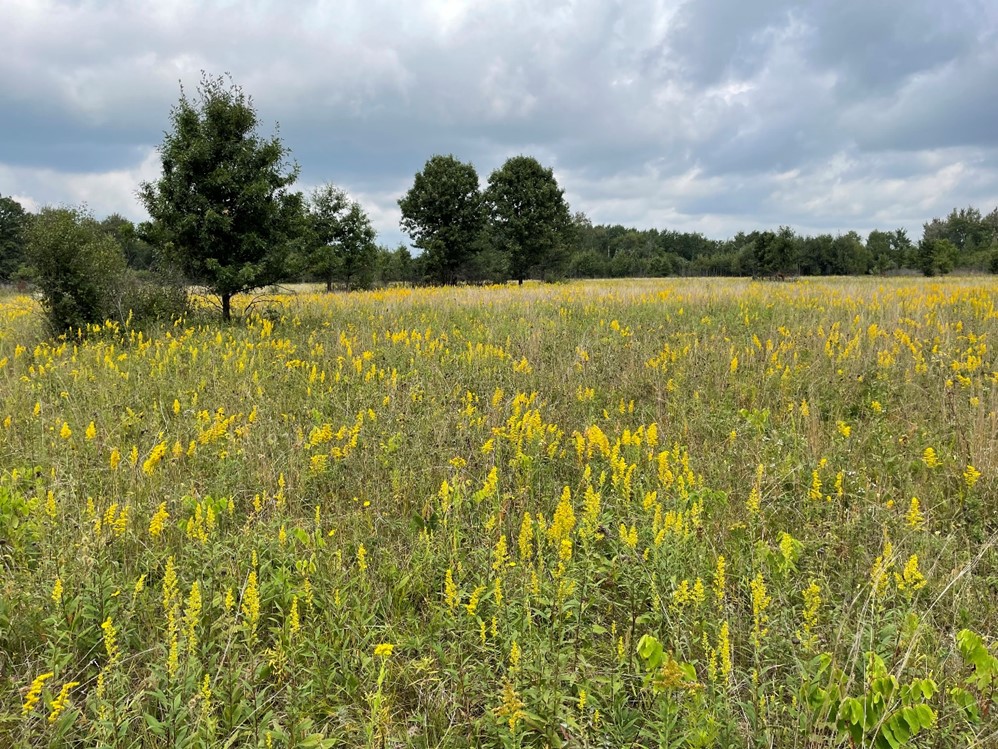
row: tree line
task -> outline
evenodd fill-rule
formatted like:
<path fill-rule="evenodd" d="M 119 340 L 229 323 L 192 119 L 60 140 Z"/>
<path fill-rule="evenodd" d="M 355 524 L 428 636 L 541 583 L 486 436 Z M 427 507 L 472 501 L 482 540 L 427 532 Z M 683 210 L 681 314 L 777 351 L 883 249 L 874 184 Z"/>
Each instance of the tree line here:
<path fill-rule="evenodd" d="M 928 222 L 917 244 L 902 230 L 802 236 L 791 230 L 740 232 L 729 240 L 714 240 L 697 233 L 592 224 L 583 213 L 572 214 L 552 170 L 528 155 L 514 156 L 490 174 L 483 189 L 475 167 L 450 155 L 431 156 L 399 202 L 401 226 L 419 252 L 379 246 L 369 215 L 346 191 L 330 182 L 305 195 L 294 189 L 300 170 L 278 136 L 261 137 L 254 102 L 228 78 L 203 76 L 193 99 L 182 90 L 160 149 L 162 172 L 158 180 L 140 185 L 138 193 L 151 219 L 137 225 L 116 214 L 99 221 L 84 208 L 46 207 L 32 215 L 12 198 L 0 196 L 0 282 L 35 283 L 54 330 L 64 330 L 127 315 L 161 316 L 181 312 L 189 285 L 199 286 L 217 296 L 223 318 L 229 319 L 233 296 L 287 281 L 319 281 L 330 291 L 393 284 L 503 283 L 509 280 L 682 275 L 734 275 L 771 277 L 864 274 L 911 270 L 933 275 L 959 268 L 998 272 L 998 208 L 986 215 L 971 207 Z"/>

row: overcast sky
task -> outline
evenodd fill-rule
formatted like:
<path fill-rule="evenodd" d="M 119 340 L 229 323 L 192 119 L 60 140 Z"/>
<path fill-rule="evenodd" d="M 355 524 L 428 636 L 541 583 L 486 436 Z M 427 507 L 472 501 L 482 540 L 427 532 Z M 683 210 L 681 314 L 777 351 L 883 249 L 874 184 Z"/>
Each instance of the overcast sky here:
<path fill-rule="evenodd" d="M 789 225 L 804 233 L 906 227 L 917 239 L 924 221 L 970 204 L 988 212 L 998 204 L 998 7 L 994 0 L 627 0 L 523 1 L 243 0 L 0 0 L 0 192 L 34 209 L 46 204 L 87 204 L 99 217 L 116 211 L 136 220 L 146 217 L 134 194 L 140 181 L 154 179 L 160 170 L 157 150 L 182 83 L 193 92 L 202 72 L 229 73 L 255 100 L 265 136 L 280 122 L 279 134 L 301 167 L 302 189 L 330 181 L 347 189 L 369 212 L 384 244 L 401 241 L 397 202 L 430 155 L 447 152 L 474 164 L 483 182 L 508 156 L 528 153 L 553 169 L 574 211 L 583 211 L 595 222 L 696 231 L 721 239 L 743 230 Z"/>

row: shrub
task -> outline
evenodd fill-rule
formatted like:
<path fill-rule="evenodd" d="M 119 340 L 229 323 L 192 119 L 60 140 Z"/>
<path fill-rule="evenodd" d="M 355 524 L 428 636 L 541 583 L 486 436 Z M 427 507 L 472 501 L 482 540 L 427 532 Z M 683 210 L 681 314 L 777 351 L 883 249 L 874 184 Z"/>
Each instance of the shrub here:
<path fill-rule="evenodd" d="M 48 323 L 53 332 L 61 333 L 115 316 L 125 269 L 124 255 L 118 243 L 102 230 L 93 216 L 83 209 L 45 207 L 30 223 L 27 234 L 26 250 L 34 280 L 38 287 Z"/>

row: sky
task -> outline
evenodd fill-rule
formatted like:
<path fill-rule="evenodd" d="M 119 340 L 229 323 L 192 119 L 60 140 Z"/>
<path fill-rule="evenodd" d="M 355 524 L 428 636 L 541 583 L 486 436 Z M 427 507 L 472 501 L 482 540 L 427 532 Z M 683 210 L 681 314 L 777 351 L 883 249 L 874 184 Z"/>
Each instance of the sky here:
<path fill-rule="evenodd" d="M 998 4 L 991 0 L 450 0 L 391 2 L 379 0 L 0 0 L 0 195 L 14 197 L 31 211 L 48 204 L 86 205 L 99 217 L 116 212 L 134 220 L 146 219 L 136 188 L 160 174 L 159 147 L 182 88 L 195 93 L 202 74 L 227 74 L 253 98 L 265 137 L 277 132 L 301 168 L 299 187 L 306 192 L 329 181 L 345 189 L 366 209 L 384 245 L 404 241 L 397 202 L 432 154 L 449 154 L 474 164 L 482 181 L 508 157 L 526 153 L 552 168 L 573 211 L 583 211 L 592 222 L 703 233 L 714 238 L 787 224 L 802 233 L 904 228 L 917 240 L 925 221 L 970 204 L 988 213 L 998 204 Z"/>

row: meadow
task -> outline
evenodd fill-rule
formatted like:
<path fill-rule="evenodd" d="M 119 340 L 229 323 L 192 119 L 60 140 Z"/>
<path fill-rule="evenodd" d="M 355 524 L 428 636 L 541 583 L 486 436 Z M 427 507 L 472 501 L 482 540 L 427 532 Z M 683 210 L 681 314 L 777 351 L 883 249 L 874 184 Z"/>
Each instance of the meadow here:
<path fill-rule="evenodd" d="M 146 331 L 110 323 L 61 339 L 47 338 L 37 305 L 29 297 L 0 296 L 0 746 L 502 747 L 956 747 L 998 746 L 996 475 L 998 464 L 998 282 L 981 278 L 812 280 L 790 283 L 680 279 L 328 294 L 307 291 L 269 297 L 226 326 L 208 309 Z"/>

